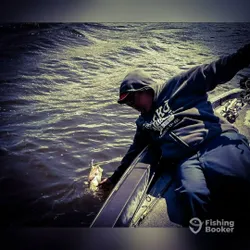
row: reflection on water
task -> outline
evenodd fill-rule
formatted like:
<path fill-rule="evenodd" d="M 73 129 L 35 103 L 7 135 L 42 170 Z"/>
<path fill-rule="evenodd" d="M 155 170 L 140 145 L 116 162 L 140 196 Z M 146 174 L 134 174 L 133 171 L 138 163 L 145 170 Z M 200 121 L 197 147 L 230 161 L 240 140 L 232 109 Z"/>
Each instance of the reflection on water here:
<path fill-rule="evenodd" d="M 250 25 L 242 23 L 221 24 L 189 23 L 120 23 L 94 24 L 45 24 L 39 27 L 35 26 L 24 27 L 9 25 L 1 25 L 0 30 L 1 57 L 0 66 L 0 92 L 1 96 L 0 115 L 1 120 L 0 135 L 0 153 L 1 157 L 0 180 L 0 204 L 2 212 L 0 217 L 2 225 L 19 226 L 88 226 L 101 206 L 107 194 L 90 192 L 85 182 L 89 173 L 91 158 L 104 169 L 103 177 L 110 176 L 117 166 L 132 140 L 135 129 L 134 122 L 138 114 L 131 108 L 117 105 L 119 82 L 132 69 L 141 68 L 150 73 L 156 81 L 164 81 L 176 74 L 196 65 L 209 62 L 223 55 L 233 52 L 249 40 Z M 249 70 L 242 70 L 228 85 L 220 86 L 210 94 L 215 95 L 234 87 L 241 75 L 249 75 Z"/>

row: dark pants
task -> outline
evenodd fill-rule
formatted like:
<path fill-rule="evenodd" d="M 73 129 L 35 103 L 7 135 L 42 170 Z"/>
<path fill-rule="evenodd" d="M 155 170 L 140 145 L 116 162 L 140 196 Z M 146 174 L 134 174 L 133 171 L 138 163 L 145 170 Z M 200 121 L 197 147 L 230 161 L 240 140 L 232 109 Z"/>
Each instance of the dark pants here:
<path fill-rule="evenodd" d="M 244 136 L 235 132 L 226 132 L 207 143 L 201 148 L 197 154 L 184 160 L 179 163 L 175 173 L 175 179 L 173 193 L 175 197 L 176 207 L 180 207 L 175 211 L 170 212 L 169 216 L 171 220 L 184 226 L 188 226 L 190 218 L 197 217 L 202 220 L 207 219 L 218 219 L 231 220 L 235 221 L 235 226 L 239 226 L 249 228 L 250 216 L 250 148 L 246 139 Z"/>

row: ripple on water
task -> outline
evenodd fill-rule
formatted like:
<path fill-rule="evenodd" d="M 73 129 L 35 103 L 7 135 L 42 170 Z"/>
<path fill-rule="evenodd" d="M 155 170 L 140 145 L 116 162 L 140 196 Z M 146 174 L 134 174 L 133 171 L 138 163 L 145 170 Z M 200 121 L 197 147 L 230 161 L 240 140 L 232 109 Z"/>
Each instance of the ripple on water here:
<path fill-rule="evenodd" d="M 0 205 L 5 211 L 3 220 L 15 224 L 55 226 L 85 226 L 90 224 L 103 202 L 83 184 L 89 173 L 91 159 L 95 159 L 104 169 L 103 176 L 110 176 L 119 164 L 132 141 L 136 128 L 135 123 L 138 113 L 130 108 L 117 104 L 120 82 L 130 69 L 139 67 L 151 73 L 156 80 L 163 80 L 191 67 L 216 58 L 218 54 L 228 54 L 249 39 L 250 24 L 233 25 L 228 24 L 155 23 L 147 24 L 134 23 L 108 24 L 93 23 L 85 24 L 78 24 L 52 24 L 44 29 L 36 29 L 32 32 L 28 29 L 10 31 L 0 38 L 4 47 L 3 56 L 4 60 L 0 61 L 0 93 L 1 97 L 0 106 L 1 127 L 0 132 L 0 153 L 1 157 L 0 180 Z M 209 94 L 216 95 L 231 88 L 235 81 L 231 81 L 227 86 L 219 87 Z"/>

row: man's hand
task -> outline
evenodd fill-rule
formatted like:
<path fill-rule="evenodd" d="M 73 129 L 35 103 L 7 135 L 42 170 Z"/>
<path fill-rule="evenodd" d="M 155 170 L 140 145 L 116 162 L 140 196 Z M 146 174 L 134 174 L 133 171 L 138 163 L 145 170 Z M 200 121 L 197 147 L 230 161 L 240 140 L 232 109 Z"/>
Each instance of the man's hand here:
<path fill-rule="evenodd" d="M 109 190 L 113 188 L 114 186 L 114 185 L 110 180 L 109 178 L 107 178 L 103 179 L 99 184 L 98 187 L 102 188 L 103 189 L 108 189 Z"/>

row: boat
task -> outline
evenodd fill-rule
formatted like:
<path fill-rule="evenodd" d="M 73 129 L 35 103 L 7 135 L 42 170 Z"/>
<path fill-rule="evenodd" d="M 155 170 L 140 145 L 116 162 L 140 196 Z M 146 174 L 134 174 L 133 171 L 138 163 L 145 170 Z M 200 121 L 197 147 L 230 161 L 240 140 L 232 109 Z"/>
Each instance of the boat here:
<path fill-rule="evenodd" d="M 161 168 L 160 154 L 148 145 L 142 151 L 134 160 L 111 192 L 90 226 L 91 228 L 96 227 L 181 227 L 179 223 L 174 223 L 169 219 L 169 215 L 174 208 L 172 204 L 170 193 L 173 181 L 171 175 L 171 166 L 167 167 Z M 237 88 L 224 93 L 216 97 L 207 99 L 212 105 L 215 113 L 227 119 L 237 127 L 240 133 L 244 134 L 250 142 L 250 103 L 246 99 L 246 90 L 241 88 Z"/>

